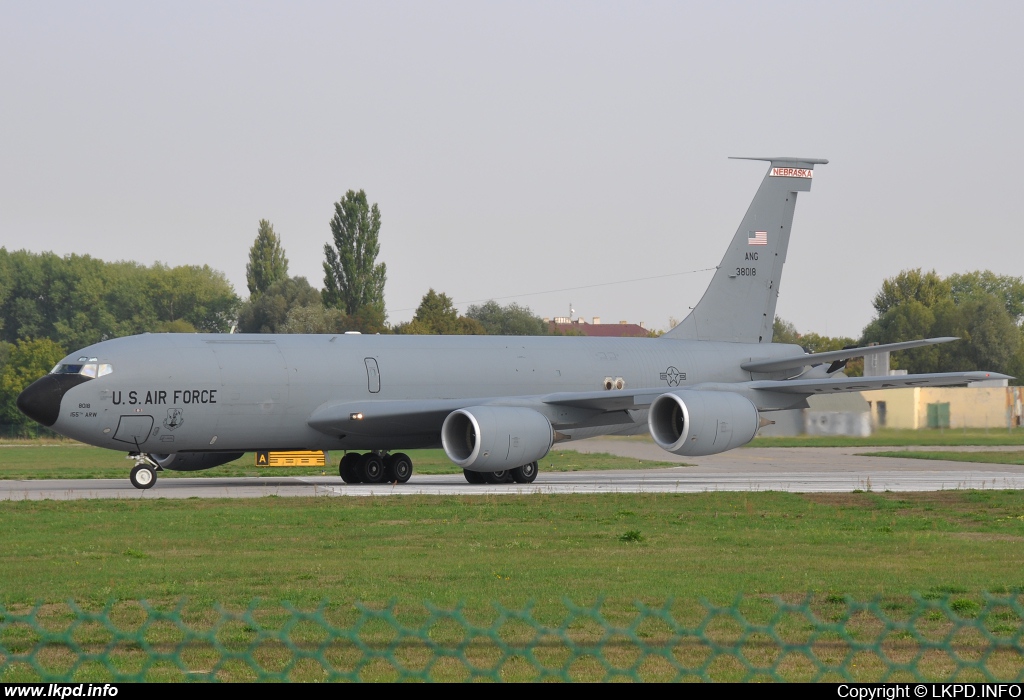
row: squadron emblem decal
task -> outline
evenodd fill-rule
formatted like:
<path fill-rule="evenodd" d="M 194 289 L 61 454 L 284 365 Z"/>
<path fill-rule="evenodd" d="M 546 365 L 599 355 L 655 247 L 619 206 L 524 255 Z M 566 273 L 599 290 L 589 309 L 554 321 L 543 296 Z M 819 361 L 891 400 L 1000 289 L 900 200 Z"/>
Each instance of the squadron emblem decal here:
<path fill-rule="evenodd" d="M 183 409 L 177 408 L 171 408 L 167 410 L 167 416 L 163 423 L 163 424 L 167 429 L 172 431 L 183 424 Z"/>
<path fill-rule="evenodd" d="M 667 382 L 669 386 L 677 386 L 682 382 L 686 380 L 686 372 L 680 372 L 675 366 L 669 366 L 665 372 L 660 373 L 660 379 Z"/>

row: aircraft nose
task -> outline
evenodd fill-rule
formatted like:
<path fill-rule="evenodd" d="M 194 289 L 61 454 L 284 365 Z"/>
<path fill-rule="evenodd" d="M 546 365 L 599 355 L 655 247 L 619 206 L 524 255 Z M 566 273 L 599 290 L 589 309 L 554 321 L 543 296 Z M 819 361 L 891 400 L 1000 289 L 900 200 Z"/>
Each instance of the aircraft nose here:
<path fill-rule="evenodd" d="M 89 377 L 77 374 L 56 375 L 49 374 L 35 381 L 19 394 L 16 401 L 17 408 L 23 413 L 37 422 L 47 427 L 51 427 L 57 420 L 59 416 L 62 398 L 69 389 L 85 381 L 89 381 Z"/>

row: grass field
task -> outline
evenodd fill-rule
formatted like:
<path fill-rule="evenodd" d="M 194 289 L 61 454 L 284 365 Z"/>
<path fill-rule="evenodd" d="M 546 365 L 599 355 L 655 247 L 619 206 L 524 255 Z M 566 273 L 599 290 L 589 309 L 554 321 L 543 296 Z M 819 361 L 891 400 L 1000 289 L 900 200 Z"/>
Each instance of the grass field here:
<path fill-rule="evenodd" d="M 29 445 L 13 443 L 0 444 L 0 479 L 109 478 L 126 478 L 134 463 L 125 458 L 125 453 L 69 442 L 43 442 Z M 337 462 L 341 453 L 331 453 L 332 464 L 322 468 L 294 467 L 270 468 L 256 467 L 253 453 L 247 453 L 242 458 L 213 469 L 191 472 L 163 471 L 159 478 L 254 476 L 338 475 Z M 682 466 L 676 463 L 641 461 L 605 454 L 582 454 L 569 450 L 554 450 L 541 460 L 541 468 L 546 471 L 568 471 L 647 468 L 662 466 Z M 417 474 L 461 474 L 461 469 L 453 465 L 442 450 L 409 450 Z"/>
<path fill-rule="evenodd" d="M 660 604 L 670 597 L 730 600 L 736 594 L 839 592 L 860 596 L 906 596 L 912 591 L 957 591 L 970 594 L 1024 588 L 1024 491 L 948 491 L 924 494 L 857 493 L 824 495 L 775 493 L 675 495 L 527 496 L 361 498 L 1 502 L 4 537 L 0 539 L 1 601 L 6 602 L 136 599 L 170 602 L 184 596 L 197 603 L 243 604 L 256 597 L 308 605 L 325 598 L 340 601 L 430 600 L 446 606 L 462 600 L 472 609 L 487 608 L 492 600 L 517 606 L 534 599 L 542 609 L 567 597 L 584 604 L 602 595 L 617 607 L 638 600 Z"/>
<path fill-rule="evenodd" d="M 532 619 L 557 627 L 566 617 L 565 600 L 588 606 L 600 601 L 602 616 L 612 624 L 627 624 L 637 616 L 634 601 L 667 608 L 682 624 L 696 624 L 705 613 L 698 598 L 728 605 L 745 591 L 741 612 L 751 622 L 766 622 L 775 609 L 771 595 L 795 602 L 812 593 L 815 613 L 827 621 L 844 618 L 844 593 L 859 599 L 880 598 L 881 609 L 898 619 L 912 609 L 910 592 L 945 599 L 956 614 L 972 617 L 982 608 L 982 591 L 1002 593 L 1024 589 L 1024 493 L 1017 491 L 950 491 L 924 494 L 863 493 L 819 495 L 753 493 L 435 498 L 362 498 L 2 502 L 0 508 L 5 537 L 0 540 L 0 602 L 14 614 L 40 601 L 39 624 L 58 630 L 71 618 L 62 601 L 72 599 L 93 610 L 107 602 L 145 599 L 166 609 L 185 599 L 182 618 L 192 626 L 211 620 L 215 602 L 239 611 L 257 597 L 265 602 L 259 620 L 280 625 L 282 600 L 308 610 L 324 599 L 332 601 L 325 613 L 334 625 L 350 625 L 358 617 L 355 601 L 391 608 L 406 626 L 420 624 L 427 615 L 423 600 L 449 610 L 461 604 L 465 619 L 487 626 L 495 616 L 494 603 L 520 610 L 533 602 Z M 231 623 L 218 634 L 227 648 L 244 650 L 255 636 L 251 624 Z M 744 654 L 756 663 L 770 665 L 776 643 L 759 633 L 744 643 Z M 860 679 L 879 678 L 886 665 L 867 653 L 853 661 L 847 672 Z M 93 622 L 73 633 L 83 648 L 99 651 L 110 634 Z M 1020 655 L 1012 652 L 986 661 L 999 677 L 1013 677 L 1021 667 Z M 702 634 L 728 645 L 739 631 L 727 614 Z M 602 629 L 583 617 L 572 623 L 570 633 L 583 644 L 601 639 Z M 785 640 L 807 639 L 806 622 L 796 616 L 773 625 Z M 1009 610 L 983 623 L 1000 634 L 1014 634 L 1021 618 Z M 213 651 L 200 644 L 183 652 L 188 667 L 209 670 Z M 174 649 L 175 627 L 161 624 L 145 634 L 158 649 Z M 920 620 L 919 628 L 939 639 L 950 631 L 949 619 L 936 613 Z M 277 642 L 255 651 L 269 666 L 282 665 L 292 652 Z M 393 635 L 386 626 L 370 625 L 362 636 L 371 647 L 384 649 Z M 893 658 L 913 655 L 910 636 L 896 631 L 886 644 Z M 919 664 L 925 673 L 945 678 L 955 668 L 943 654 Z M 743 678 L 744 665 L 726 657 L 711 673 L 722 680 Z M 0 639 L 15 649 L 30 649 L 33 633 L 11 627 Z M 787 679 L 808 679 L 814 670 L 798 657 L 779 668 Z M 119 624 L 139 624 L 138 605 L 116 604 L 110 618 Z M 604 654 L 617 666 L 627 666 L 635 651 L 612 640 Z M 572 678 L 602 679 L 605 668 L 591 658 L 573 669 Z M 866 641 L 879 632 L 876 621 L 852 619 L 851 635 Z M 217 672 L 223 680 L 252 679 L 251 669 L 238 662 Z M 458 640 L 462 626 L 444 623 L 430 632 L 431 639 Z M 30 668 L 16 664 L 0 677 L 7 682 L 36 678 Z M 394 669 L 384 664 L 364 668 L 363 679 L 393 679 Z M 638 630 L 652 644 L 669 634 L 654 621 Z M 501 677 L 531 679 L 533 666 L 510 664 Z M 70 664 L 66 649 L 54 647 L 43 654 L 48 664 Z M 323 679 L 323 670 L 314 664 L 295 671 L 295 679 Z M 110 676 L 102 668 L 85 666 L 77 678 L 98 681 Z M 128 646 L 122 654 L 126 669 L 140 668 L 140 653 Z M 312 628 L 294 633 L 302 645 L 315 646 L 319 633 Z M 465 677 L 464 667 L 439 665 L 436 677 Z M 181 673 L 166 664 L 153 672 L 153 678 L 179 678 Z M 529 640 L 530 629 L 512 624 L 507 638 Z M 957 638 L 963 654 L 979 642 L 976 633 Z M 700 658 L 702 647 L 685 647 L 677 658 Z M 822 640 L 822 658 L 846 653 Z M 396 653 L 415 656 L 427 651 L 415 644 Z M 482 646 L 467 656 L 484 659 L 491 653 Z"/>
<path fill-rule="evenodd" d="M 756 437 L 747 447 L 847 447 L 870 446 L 947 446 L 962 445 L 981 446 L 1024 445 L 1024 429 L 997 429 L 939 430 L 933 429 L 911 430 L 884 429 L 878 430 L 870 437 L 824 436 L 803 435 L 788 437 Z"/>
<path fill-rule="evenodd" d="M 351 624 L 357 617 L 356 600 L 378 609 L 391 604 L 403 623 L 415 624 L 427 615 L 423 600 L 448 609 L 461 604 L 467 618 L 484 625 L 494 618 L 494 603 L 518 610 L 532 603 L 536 620 L 558 625 L 566 616 L 565 602 L 600 606 L 608 621 L 627 625 L 636 613 L 635 602 L 668 607 L 678 621 L 695 624 L 703 613 L 700 597 L 725 605 L 744 592 L 743 612 L 750 620 L 765 622 L 775 609 L 772 596 L 795 602 L 812 593 L 816 613 L 828 620 L 844 615 L 843 595 L 879 600 L 882 609 L 897 617 L 911 611 L 910 593 L 922 592 L 926 599 L 947 598 L 952 609 L 969 617 L 982 608 L 984 592 L 1024 591 L 1024 491 L 946 491 L 921 494 L 855 493 L 850 494 L 714 493 L 692 495 L 514 496 L 363 498 L 0 502 L 0 603 L 15 613 L 41 601 L 40 620 L 59 627 L 71 618 L 63 602 L 71 598 L 92 609 L 117 600 L 112 619 L 123 623 L 138 618 L 138 599 L 166 608 L 184 602 L 184 617 L 191 622 L 209 621 L 215 603 L 239 611 L 256 598 L 271 606 L 265 620 L 279 619 L 281 600 L 309 610 L 325 599 L 332 624 Z M 0 478 L 125 478 L 130 465 L 123 454 L 63 441 L 40 441 L 27 445 L 0 441 Z M 883 431 L 870 438 L 757 438 L 752 446 L 1024 445 L 1024 431 Z M 554 450 L 541 464 L 549 471 L 645 468 L 667 463 Z M 202 472 L 166 472 L 160 477 L 335 474 L 337 469 L 256 468 L 249 454 L 226 466 Z M 923 449 L 871 455 L 1022 464 L 1024 451 L 967 453 Z M 458 472 L 439 449 L 411 452 L 419 474 Z M 876 658 L 847 669 L 868 681 L 885 671 Z M 243 648 L 253 631 L 236 625 L 226 634 L 234 648 Z M 1004 678 L 1015 676 L 1020 666 L 1019 653 L 995 664 Z M 1 681 L 30 680 L 37 677 L 23 665 L 0 674 Z M 797 619 L 776 630 L 787 639 L 799 639 L 807 628 Z M 97 651 L 105 632 L 87 624 L 79 634 Z M 1021 623 L 1015 612 L 989 622 L 1009 634 Z M 603 668 L 591 659 L 573 678 L 602 679 Z M 951 629 L 945 618 L 933 613 L 924 621 L 940 637 Z M 217 677 L 226 680 L 252 679 L 246 667 L 227 667 Z M 571 628 L 585 640 L 599 639 L 601 630 L 576 621 Z M 393 668 L 368 666 L 364 679 L 394 679 Z M 728 664 L 713 677 L 728 680 L 743 677 L 742 664 Z M 938 658 L 923 667 L 938 678 L 948 673 L 949 661 Z M 191 668 L 208 668 L 208 651 L 189 650 Z M 746 654 L 770 662 L 771 648 L 757 642 Z M 316 665 L 294 677 L 313 681 L 324 676 Z M 797 680 L 811 677 L 797 663 L 784 677 Z M 504 677 L 530 679 L 532 670 L 513 667 Z M 737 631 L 727 624 L 710 636 L 726 641 Z M 105 671 L 83 669 L 81 679 L 106 679 Z M 387 644 L 388 630 L 370 631 L 374 644 Z M 627 666 L 630 651 L 614 648 L 609 653 Z M 854 634 L 871 635 L 877 627 L 868 619 Z M 286 651 L 279 645 L 265 652 L 279 663 Z M 154 632 L 165 648 L 174 632 Z M 60 649 L 46 652 L 57 660 L 69 658 Z M 441 676 L 459 679 L 458 664 Z M 893 643 L 900 654 L 906 639 L 897 635 Z M 152 678 L 177 678 L 166 668 Z M 0 630 L 0 644 L 14 639 Z"/>

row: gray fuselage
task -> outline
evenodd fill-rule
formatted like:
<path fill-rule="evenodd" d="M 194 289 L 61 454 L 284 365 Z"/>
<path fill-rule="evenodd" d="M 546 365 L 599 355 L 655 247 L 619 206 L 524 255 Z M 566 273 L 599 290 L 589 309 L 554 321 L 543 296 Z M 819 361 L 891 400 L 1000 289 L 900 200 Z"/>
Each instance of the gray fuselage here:
<path fill-rule="evenodd" d="M 245 451 L 262 449 L 387 450 L 440 446 L 440 424 L 370 437 L 324 432 L 308 425 L 313 412 L 327 403 L 455 399 L 460 405 L 561 392 L 604 391 L 609 380 L 630 389 L 650 388 L 679 389 L 705 382 L 742 382 L 754 378 L 739 365 L 751 359 L 789 356 L 803 353 L 798 346 L 679 340 L 569 337 L 478 336 L 146 334 L 101 342 L 70 355 L 64 363 L 92 359 L 111 365 L 111 372 L 66 390 L 54 430 L 75 439 L 105 448 L 156 453 L 204 451 Z M 631 422 L 578 427 L 564 431 L 575 438 L 640 432 L 646 429 L 646 410 L 629 411 Z"/>

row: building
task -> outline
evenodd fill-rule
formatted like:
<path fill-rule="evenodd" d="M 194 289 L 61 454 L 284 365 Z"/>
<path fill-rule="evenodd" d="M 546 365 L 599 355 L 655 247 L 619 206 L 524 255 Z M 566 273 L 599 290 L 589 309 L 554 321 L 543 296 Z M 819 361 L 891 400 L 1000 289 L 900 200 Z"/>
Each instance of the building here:
<path fill-rule="evenodd" d="M 937 388 L 922 387 L 878 390 L 863 393 L 869 404 L 873 424 L 880 428 L 920 429 L 925 428 L 1014 428 L 1024 426 L 1024 387 L 996 386 Z"/>
<path fill-rule="evenodd" d="M 573 320 L 569 317 L 556 317 L 552 319 L 544 319 L 548 324 L 550 333 L 568 335 L 582 335 L 590 337 L 648 337 L 651 333 L 644 327 L 644 323 L 632 324 L 622 320 L 617 324 L 602 324 L 600 317 L 593 317 L 593 323 L 588 323 L 581 318 Z"/>
<path fill-rule="evenodd" d="M 849 435 L 863 437 L 871 436 L 872 426 L 868 403 L 861 392 L 814 395 L 807 398 L 808 408 L 763 412 L 760 416 L 774 422 L 763 427 L 758 432 L 759 436 L 772 437 L 793 436 L 802 434 L 821 435 Z"/>

